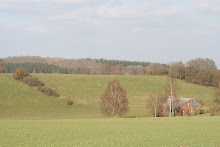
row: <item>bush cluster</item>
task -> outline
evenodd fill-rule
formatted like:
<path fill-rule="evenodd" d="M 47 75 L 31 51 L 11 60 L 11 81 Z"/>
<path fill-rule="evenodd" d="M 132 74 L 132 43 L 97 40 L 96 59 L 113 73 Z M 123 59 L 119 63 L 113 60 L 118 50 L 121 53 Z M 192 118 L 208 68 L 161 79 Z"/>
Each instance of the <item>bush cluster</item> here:
<path fill-rule="evenodd" d="M 213 104 L 209 109 L 210 115 L 213 116 L 219 116 L 220 114 L 220 105 L 217 104 Z"/>
<path fill-rule="evenodd" d="M 26 77 L 25 77 L 21 79 L 22 82 L 30 86 L 40 87 L 44 86 L 44 83 L 42 82 L 37 78 L 30 76 Z"/>
<path fill-rule="evenodd" d="M 57 91 L 47 87 L 43 86 L 44 87 L 38 87 L 38 90 L 43 93 L 49 96 L 59 97 L 60 96 L 57 92 Z"/>
<path fill-rule="evenodd" d="M 201 109 L 197 109 L 197 114 L 202 115 L 200 114 L 205 114 L 205 110 Z"/>
<path fill-rule="evenodd" d="M 30 86 L 33 86 L 38 87 L 38 91 L 39 91 L 49 96 L 53 96 L 57 97 L 61 96 L 57 93 L 57 91 L 50 88 L 43 86 L 46 85 L 37 78 L 31 76 L 25 69 L 26 68 L 21 67 L 20 68 L 19 67 L 13 75 L 13 78 L 16 80 L 20 80 L 24 83 Z"/>
<path fill-rule="evenodd" d="M 24 69 L 26 68 L 20 67 L 19 67 L 13 75 L 13 78 L 16 80 L 21 80 L 22 78 L 30 76 L 30 74 Z"/>
<path fill-rule="evenodd" d="M 67 99 L 67 100 L 66 104 L 69 105 L 73 105 L 73 103 L 74 103 L 72 99 Z"/>

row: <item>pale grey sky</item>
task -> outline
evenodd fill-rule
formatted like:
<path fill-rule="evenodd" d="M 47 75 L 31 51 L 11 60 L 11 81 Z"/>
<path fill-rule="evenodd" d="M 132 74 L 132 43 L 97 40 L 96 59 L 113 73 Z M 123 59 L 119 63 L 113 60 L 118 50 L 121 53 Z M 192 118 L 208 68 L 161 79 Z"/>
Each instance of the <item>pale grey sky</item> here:
<path fill-rule="evenodd" d="M 198 57 L 205 58 L 212 58 L 220 69 L 220 60 L 219 56 L 220 52 L 220 0 L 212 0 L 151 0 L 0 0 L 0 48 L 1 52 L 0 57 L 17 56 L 24 55 L 48 57 L 79 58 L 102 58 L 113 59 L 132 60 L 167 63 L 173 61 L 187 61 Z"/>

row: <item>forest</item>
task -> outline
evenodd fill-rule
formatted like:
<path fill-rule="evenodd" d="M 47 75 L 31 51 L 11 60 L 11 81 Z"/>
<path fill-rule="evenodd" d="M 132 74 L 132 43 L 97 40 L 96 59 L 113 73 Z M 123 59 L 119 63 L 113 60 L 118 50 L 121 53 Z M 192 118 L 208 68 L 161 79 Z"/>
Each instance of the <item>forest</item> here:
<path fill-rule="evenodd" d="M 68 70 L 67 68 L 63 68 L 58 66 L 44 63 L 3 63 L 4 68 L 5 66 L 5 71 L 8 73 L 14 73 L 18 67 L 23 67 L 30 73 L 54 73 L 67 74 Z"/>
<path fill-rule="evenodd" d="M 46 58 L 31 56 L 21 56 L 19 57 L 11 57 L 0 59 L 0 72 L 14 73 L 18 67 L 24 67 L 28 72 L 33 73 L 48 73 L 71 74 L 75 74 L 98 75 L 155 75 L 153 76 L 162 75 L 168 75 L 174 78 L 180 79 L 190 83 L 207 86 L 220 87 L 220 72 L 217 68 L 215 63 L 212 59 L 204 58 L 206 59 L 200 58 L 194 59 L 184 63 L 182 61 L 178 62 L 174 62 L 167 64 L 133 61 L 110 60 L 102 59 L 89 59 L 91 58 L 83 59 L 75 59 L 53 58 Z"/>

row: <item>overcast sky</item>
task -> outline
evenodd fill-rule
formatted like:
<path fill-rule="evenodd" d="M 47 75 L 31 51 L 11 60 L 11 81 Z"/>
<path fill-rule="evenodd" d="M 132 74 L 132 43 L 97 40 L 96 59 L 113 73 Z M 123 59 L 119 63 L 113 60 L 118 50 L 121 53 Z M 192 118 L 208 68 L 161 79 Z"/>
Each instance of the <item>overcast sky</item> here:
<path fill-rule="evenodd" d="M 0 0 L 0 57 L 27 55 L 34 56 L 72 58 L 76 59 L 81 58 L 99 58 L 146 61 L 154 62 L 167 63 L 173 61 L 187 61 L 198 57 L 214 59 L 219 69 L 220 67 L 220 0 Z"/>

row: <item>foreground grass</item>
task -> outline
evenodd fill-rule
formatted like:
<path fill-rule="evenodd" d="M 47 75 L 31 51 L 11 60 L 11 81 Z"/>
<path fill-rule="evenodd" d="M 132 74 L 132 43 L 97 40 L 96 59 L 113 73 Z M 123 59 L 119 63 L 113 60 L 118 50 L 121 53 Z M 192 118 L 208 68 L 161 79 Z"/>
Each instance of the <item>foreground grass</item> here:
<path fill-rule="evenodd" d="M 193 146 L 220 146 L 220 117 L 179 117 L 177 118 L 121 118 L 115 120 L 113 119 L 88 119 L 66 120 L 4 120 L 0 121 L 0 146 L 184 146 L 188 145 Z"/>
<path fill-rule="evenodd" d="M 100 111 L 99 101 L 106 88 L 109 81 L 118 78 L 120 82 L 125 89 L 129 100 L 129 111 L 126 117 L 141 117 L 152 116 L 148 108 L 147 110 L 146 104 L 151 93 L 157 91 L 164 91 L 164 86 L 167 79 L 165 76 L 112 76 L 90 75 L 75 75 L 53 74 L 32 74 L 33 76 L 38 78 L 49 87 L 57 90 L 61 94 L 61 98 L 49 97 L 37 91 L 35 87 L 30 87 L 19 81 L 13 80 L 12 74 L 0 74 L 0 119 L 62 119 L 85 118 L 99 118 L 103 117 Z M 181 88 L 180 97 L 189 97 L 194 98 L 205 105 L 209 105 L 213 100 L 214 88 L 207 87 L 186 83 L 177 79 L 179 85 Z M 70 106 L 66 105 L 66 99 L 68 98 L 73 99 L 74 105 Z"/>

